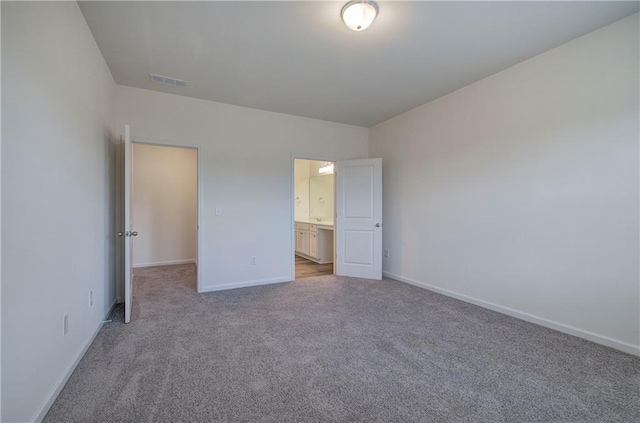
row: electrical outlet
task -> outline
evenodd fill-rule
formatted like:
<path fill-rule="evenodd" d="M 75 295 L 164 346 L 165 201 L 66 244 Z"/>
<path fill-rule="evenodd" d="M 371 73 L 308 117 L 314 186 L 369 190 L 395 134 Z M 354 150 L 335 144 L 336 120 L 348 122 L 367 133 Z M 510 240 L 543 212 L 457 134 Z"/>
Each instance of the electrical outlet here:
<path fill-rule="evenodd" d="M 389 250 L 387 249 L 385 249 L 384 252 L 384 256 L 385 258 L 389 258 L 390 256 Z"/>
<path fill-rule="evenodd" d="M 93 292 L 94 291 L 90 290 L 89 295 L 89 306 L 93 306 Z"/>
<path fill-rule="evenodd" d="M 67 313 L 63 318 L 63 335 L 67 335 L 67 334 L 69 330 L 69 317 Z"/>
<path fill-rule="evenodd" d="M 250 264 L 252 265 L 256 265 L 257 263 L 257 257 L 255 256 L 251 256 L 250 260 Z"/>

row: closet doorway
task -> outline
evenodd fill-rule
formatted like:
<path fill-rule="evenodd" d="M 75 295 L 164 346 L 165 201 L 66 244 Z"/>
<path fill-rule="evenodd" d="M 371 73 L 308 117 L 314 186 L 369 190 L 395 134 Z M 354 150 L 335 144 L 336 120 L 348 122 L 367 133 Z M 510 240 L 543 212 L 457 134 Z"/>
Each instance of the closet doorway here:
<path fill-rule="evenodd" d="M 294 158 L 294 255 L 295 279 L 300 279 L 334 274 L 334 243 L 335 193 L 334 162 Z"/>
<path fill-rule="evenodd" d="M 155 278 L 162 278 L 165 273 L 169 277 L 180 279 L 180 284 L 186 284 L 197 292 L 198 226 L 198 150 L 194 148 L 180 147 L 134 142 L 132 146 L 131 203 L 131 219 L 137 235 L 132 244 L 132 262 L 136 283 Z M 134 285 L 134 291 L 142 287 Z M 180 278 L 176 278 L 174 274 L 179 274 Z"/>

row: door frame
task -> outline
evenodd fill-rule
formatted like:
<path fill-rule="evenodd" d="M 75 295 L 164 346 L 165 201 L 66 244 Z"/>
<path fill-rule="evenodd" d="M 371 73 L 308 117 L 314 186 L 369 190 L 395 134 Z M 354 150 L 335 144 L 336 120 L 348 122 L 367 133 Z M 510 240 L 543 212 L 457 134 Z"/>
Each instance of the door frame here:
<path fill-rule="evenodd" d="M 152 139 L 131 135 L 132 144 L 140 144 L 164 147 L 183 148 L 196 150 L 197 158 L 197 205 L 196 209 L 197 213 L 197 255 L 196 259 L 197 281 L 197 292 L 202 294 L 203 273 L 203 255 L 202 238 L 201 234 L 203 230 L 202 208 L 203 202 L 203 193 L 201 157 L 201 150 L 198 146 L 186 144 L 181 144 L 175 141 Z"/>
<path fill-rule="evenodd" d="M 336 213 L 336 207 L 335 198 L 336 194 L 335 183 L 335 164 L 338 160 L 338 159 L 320 155 L 314 155 L 291 153 L 290 170 L 290 208 L 291 250 L 291 281 L 295 281 L 295 159 L 303 160 L 320 161 L 334 162 L 334 219 L 333 242 L 333 273 L 335 276 L 336 230 L 336 221 L 335 217 Z"/>

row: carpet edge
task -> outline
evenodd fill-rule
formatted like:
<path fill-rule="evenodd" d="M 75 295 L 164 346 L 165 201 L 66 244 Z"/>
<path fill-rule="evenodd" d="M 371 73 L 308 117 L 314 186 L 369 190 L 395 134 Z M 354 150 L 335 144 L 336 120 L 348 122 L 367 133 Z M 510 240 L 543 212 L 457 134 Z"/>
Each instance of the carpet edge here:
<path fill-rule="evenodd" d="M 590 341 L 602 345 L 633 355 L 640 357 L 640 345 L 636 345 L 623 341 L 618 340 L 548 319 L 499 305 L 452 291 L 441 288 L 419 281 L 389 272 L 383 271 L 383 276 L 393 279 L 466 302 L 485 308 L 516 318 Z"/>
<path fill-rule="evenodd" d="M 104 325 L 105 322 L 111 314 L 118 301 L 114 300 L 110 307 L 104 319 L 99 324 L 97 328 L 74 358 L 50 391 L 46 399 L 36 411 L 30 421 L 35 422 L 42 422 L 53 404 L 80 362 Z"/>

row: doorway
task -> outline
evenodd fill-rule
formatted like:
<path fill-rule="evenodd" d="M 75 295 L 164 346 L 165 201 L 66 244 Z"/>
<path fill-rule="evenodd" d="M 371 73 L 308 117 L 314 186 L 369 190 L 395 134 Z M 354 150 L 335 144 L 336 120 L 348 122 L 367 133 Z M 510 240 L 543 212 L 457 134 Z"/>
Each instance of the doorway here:
<path fill-rule="evenodd" d="M 134 239 L 132 245 L 132 266 L 134 270 L 134 296 L 140 282 L 137 276 L 149 273 L 150 269 L 161 275 L 163 271 L 175 271 L 176 266 L 180 266 L 185 271 L 192 272 L 194 277 L 190 279 L 190 289 L 197 290 L 198 227 L 198 149 L 190 148 L 132 142 L 131 200 L 131 219 Z"/>
<path fill-rule="evenodd" d="M 334 274 L 334 258 L 335 232 L 334 228 L 335 208 L 335 193 L 334 162 L 294 158 L 294 237 L 295 243 L 294 254 L 295 280 L 300 279 Z"/>

